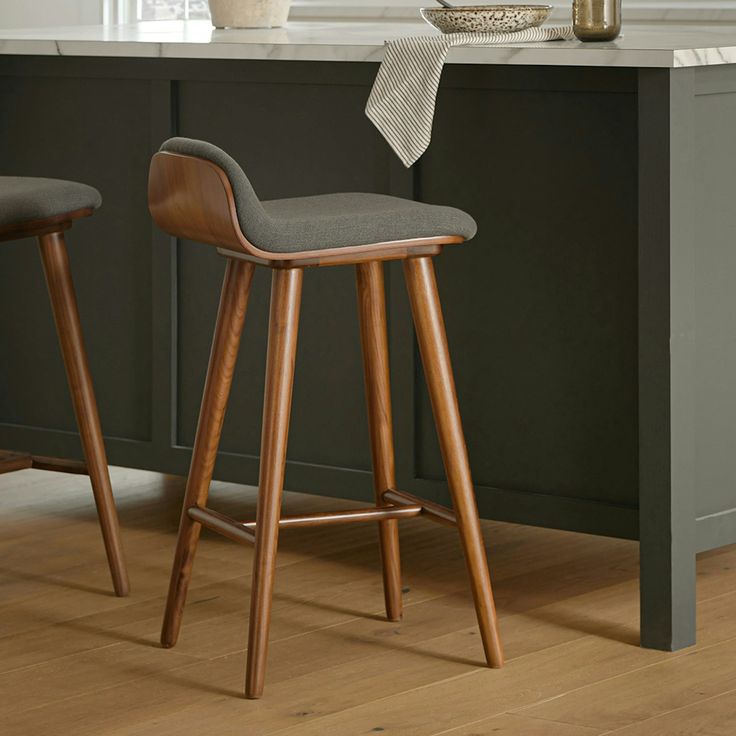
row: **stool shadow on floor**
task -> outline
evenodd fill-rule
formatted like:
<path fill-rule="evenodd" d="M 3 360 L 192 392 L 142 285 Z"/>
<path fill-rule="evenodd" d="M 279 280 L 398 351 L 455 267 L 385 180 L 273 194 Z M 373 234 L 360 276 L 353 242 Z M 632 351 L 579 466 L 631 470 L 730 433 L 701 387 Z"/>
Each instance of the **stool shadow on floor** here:
<path fill-rule="evenodd" d="M 632 612 L 632 618 L 637 622 L 630 625 L 622 624 L 616 624 L 600 619 L 591 619 L 576 615 L 571 612 L 561 612 L 548 613 L 537 611 L 530 612 L 529 616 L 538 620 L 564 627 L 582 634 L 596 636 L 636 647 L 640 646 L 640 636 L 638 622 L 638 606 Z"/>
<path fill-rule="evenodd" d="M 43 585 L 69 589 L 92 594 L 113 598 L 117 597 L 114 592 L 106 588 L 87 585 L 66 579 L 60 575 L 39 574 L 30 572 L 26 570 L 21 571 L 1 566 L 0 567 L 0 575 L 18 580 L 26 581 L 31 580 Z"/>

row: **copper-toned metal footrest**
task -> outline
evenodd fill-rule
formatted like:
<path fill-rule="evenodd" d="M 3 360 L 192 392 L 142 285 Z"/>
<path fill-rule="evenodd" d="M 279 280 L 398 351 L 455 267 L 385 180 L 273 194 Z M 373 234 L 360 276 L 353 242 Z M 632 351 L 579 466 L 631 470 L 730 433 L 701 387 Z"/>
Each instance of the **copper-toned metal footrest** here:
<path fill-rule="evenodd" d="M 419 516 L 424 511 L 420 505 L 406 504 L 398 506 L 373 507 L 333 512 L 323 512 L 303 515 L 285 516 L 279 520 L 279 528 L 306 527 L 345 523 L 368 522 Z M 186 511 L 191 519 L 235 541 L 254 543 L 256 522 L 240 522 L 207 508 L 193 506 Z"/>
<path fill-rule="evenodd" d="M 421 514 L 432 520 L 442 524 L 455 527 L 457 524 L 455 513 L 450 509 L 434 502 L 429 501 L 408 493 L 394 489 L 390 489 L 383 493 L 383 500 L 401 507 L 412 507 L 419 506 L 421 509 Z"/>
<path fill-rule="evenodd" d="M 334 512 L 323 512 L 311 514 L 280 517 L 279 527 L 306 527 L 333 524 L 378 521 L 416 516 L 420 515 L 422 508 L 417 505 L 374 507 Z M 257 522 L 245 522 L 243 526 L 254 530 Z"/>
<path fill-rule="evenodd" d="M 286 516 L 279 518 L 279 528 L 322 526 L 334 524 L 379 521 L 412 517 L 424 515 L 431 519 L 450 526 L 456 526 L 455 514 L 449 509 L 443 506 L 391 488 L 383 494 L 383 499 L 393 505 L 331 512 Z M 187 511 L 188 516 L 194 521 L 230 539 L 243 543 L 255 543 L 256 521 L 240 522 L 206 507 L 191 506 Z"/>

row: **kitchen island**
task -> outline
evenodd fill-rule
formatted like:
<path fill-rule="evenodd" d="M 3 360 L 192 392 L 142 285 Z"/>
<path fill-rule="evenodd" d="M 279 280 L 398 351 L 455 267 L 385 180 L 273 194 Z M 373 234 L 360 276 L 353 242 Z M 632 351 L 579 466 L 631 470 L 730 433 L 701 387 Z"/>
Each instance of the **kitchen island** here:
<path fill-rule="evenodd" d="M 489 518 L 641 540 L 642 645 L 666 649 L 686 647 L 695 639 L 695 554 L 736 541 L 736 269 L 734 185 L 736 158 L 736 26 L 626 26 L 621 40 L 603 44 L 565 42 L 451 49 L 440 90 L 432 146 L 412 171 L 404 169 L 362 113 L 387 38 L 429 32 L 417 22 L 333 22 L 322 20 L 265 31 L 214 31 L 206 21 L 0 32 L 0 173 L 78 179 L 101 189 L 104 208 L 71 230 L 70 251 L 110 461 L 115 464 L 186 474 L 224 263 L 211 249 L 172 240 L 152 227 L 145 202 L 149 158 L 165 138 L 175 134 L 211 140 L 239 158 L 262 199 L 358 189 L 459 206 L 477 218 L 480 232 L 472 243 L 448 250 L 437 265 L 480 510 Z M 372 493 L 353 276 L 347 269 L 316 269 L 306 278 L 287 474 L 287 488 L 368 500 Z M 62 457 L 80 454 L 35 248 L 28 241 L 0 248 L 0 346 L 0 447 Z M 445 501 L 443 473 L 400 274 L 387 266 L 399 488 Z M 252 484 L 257 478 L 268 281 L 261 273 L 254 286 L 216 477 Z"/>

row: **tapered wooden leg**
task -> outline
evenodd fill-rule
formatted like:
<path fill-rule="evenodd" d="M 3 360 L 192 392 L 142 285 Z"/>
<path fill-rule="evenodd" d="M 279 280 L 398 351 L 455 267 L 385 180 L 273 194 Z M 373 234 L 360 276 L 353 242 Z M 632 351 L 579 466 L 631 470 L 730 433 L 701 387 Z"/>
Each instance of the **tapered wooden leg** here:
<path fill-rule="evenodd" d="M 246 680 L 246 698 L 257 698 L 262 695 L 265 675 L 280 514 L 285 468 L 303 273 L 303 269 L 273 269 L 261 446 L 258 503 L 256 521 Z"/>
<path fill-rule="evenodd" d="M 433 265 L 430 256 L 404 260 L 404 270 L 415 326 L 448 482 L 452 497 L 471 581 L 475 606 L 487 662 L 491 667 L 502 667 L 503 657 L 489 573 L 457 400 L 453 375 Z"/>
<path fill-rule="evenodd" d="M 389 359 L 384 288 L 383 262 L 374 261 L 356 265 L 358 304 L 364 367 L 365 385 L 371 443 L 374 486 L 377 505 L 386 505 L 383 496 L 384 492 L 395 487 L 394 449 L 390 387 Z M 392 621 L 400 621 L 402 614 L 400 554 L 398 520 L 379 521 L 379 530 L 386 610 L 388 619 Z"/>
<path fill-rule="evenodd" d="M 102 535 L 116 595 L 125 596 L 130 591 L 126 566 L 120 538 L 119 527 L 95 396 L 86 354 L 68 257 L 63 233 L 58 232 L 39 236 L 39 243 L 44 271 L 77 422 L 97 509 Z"/>
<path fill-rule="evenodd" d="M 201 525 L 190 518 L 187 511 L 190 506 L 205 506 L 212 477 L 240 342 L 255 264 L 241 260 L 229 259 L 226 268 L 202 401 L 187 484 L 160 643 L 165 647 L 173 647 L 178 638 L 188 586 L 191 576 Z"/>

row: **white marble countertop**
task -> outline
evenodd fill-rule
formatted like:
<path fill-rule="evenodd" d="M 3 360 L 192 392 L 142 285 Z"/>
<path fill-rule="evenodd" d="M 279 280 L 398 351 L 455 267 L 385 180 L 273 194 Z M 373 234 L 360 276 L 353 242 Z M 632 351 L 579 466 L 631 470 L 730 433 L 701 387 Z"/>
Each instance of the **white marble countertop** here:
<path fill-rule="evenodd" d="M 397 20 L 339 21 L 312 19 L 290 21 L 284 28 L 263 30 L 216 30 L 206 21 L 162 21 L 113 26 L 96 25 L 39 29 L 0 29 L 0 55 L 49 55 L 103 57 L 308 60 L 327 61 L 381 61 L 384 40 L 436 32 L 423 22 Z M 635 67 L 686 67 L 736 63 L 736 25 L 724 23 L 700 24 L 625 24 L 622 37 L 611 43 L 582 43 L 575 41 L 455 48 L 450 51 L 447 63 Z"/>

